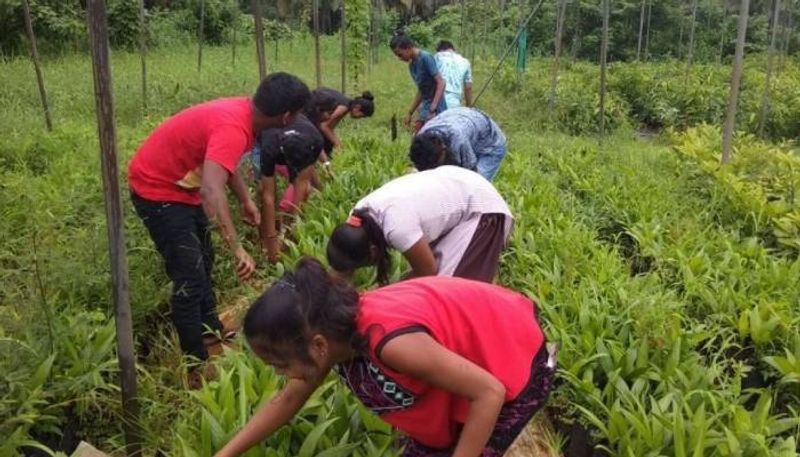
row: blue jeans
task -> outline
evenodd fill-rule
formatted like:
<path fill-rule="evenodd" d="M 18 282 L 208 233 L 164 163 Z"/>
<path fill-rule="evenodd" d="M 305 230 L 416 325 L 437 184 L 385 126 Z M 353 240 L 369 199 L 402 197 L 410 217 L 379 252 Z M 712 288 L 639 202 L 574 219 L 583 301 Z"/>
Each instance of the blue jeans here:
<path fill-rule="evenodd" d="M 487 180 L 492 181 L 499 169 L 501 163 L 507 152 L 507 146 L 505 145 L 499 147 L 490 153 L 481 155 L 478 157 L 477 166 L 477 172 L 486 178 Z"/>

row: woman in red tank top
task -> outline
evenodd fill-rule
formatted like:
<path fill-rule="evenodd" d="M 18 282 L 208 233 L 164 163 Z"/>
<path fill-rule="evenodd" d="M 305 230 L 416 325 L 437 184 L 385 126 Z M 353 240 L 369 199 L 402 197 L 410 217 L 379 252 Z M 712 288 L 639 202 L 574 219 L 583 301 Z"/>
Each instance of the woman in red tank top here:
<path fill-rule="evenodd" d="M 547 399 L 552 384 L 555 367 L 545 348 L 545 338 L 535 316 L 535 304 L 524 296 L 498 286 L 460 278 L 428 277 L 405 281 L 359 295 L 349 284 L 332 276 L 315 259 L 303 259 L 294 270 L 270 287 L 250 308 L 244 320 L 244 332 L 254 353 L 289 379 L 284 389 L 258 410 L 244 428 L 216 456 L 238 456 L 289 421 L 333 368 L 364 405 L 407 435 L 405 456 L 501 456 Z"/>

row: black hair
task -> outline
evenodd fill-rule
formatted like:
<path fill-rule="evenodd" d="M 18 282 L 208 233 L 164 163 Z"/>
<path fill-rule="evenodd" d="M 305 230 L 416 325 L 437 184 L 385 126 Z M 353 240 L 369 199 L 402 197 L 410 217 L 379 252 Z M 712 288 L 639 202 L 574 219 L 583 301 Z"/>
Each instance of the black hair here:
<path fill-rule="evenodd" d="M 447 50 L 455 50 L 453 43 L 448 40 L 441 40 L 437 45 L 437 46 L 436 50 L 439 52 Z"/>
<path fill-rule="evenodd" d="M 287 272 L 283 277 L 268 288 L 250 307 L 245 316 L 243 326 L 244 333 L 250 345 L 258 345 L 268 351 L 275 351 L 277 347 L 287 348 L 293 352 L 292 357 L 305 362 L 311 361 L 308 351 L 309 339 L 312 332 L 319 332 L 327 338 L 339 342 L 351 343 L 357 350 L 363 346 L 362 339 L 357 333 L 356 320 L 358 309 L 359 293 L 345 281 L 331 276 L 317 259 L 306 257 L 299 261 L 294 272 Z"/>
<path fill-rule="evenodd" d="M 405 34 L 402 30 L 397 30 L 391 40 L 389 45 L 391 50 L 402 49 L 407 49 L 415 47 L 415 44 L 413 40 Z"/>
<path fill-rule="evenodd" d="M 252 99 L 254 105 L 261 113 L 267 116 L 274 116 L 286 113 L 293 113 L 302 109 L 307 102 L 310 96 L 310 92 L 307 85 L 294 75 L 282 72 L 277 72 L 269 75 L 261 81 Z"/>
<path fill-rule="evenodd" d="M 353 99 L 350 103 L 351 110 L 353 106 L 357 105 L 361 107 L 361 111 L 365 117 L 371 117 L 374 113 L 374 97 L 370 91 L 364 91 L 361 96 Z"/>
<path fill-rule="evenodd" d="M 324 141 L 322 136 L 316 128 L 310 127 L 307 129 L 287 129 L 282 132 L 280 136 L 280 147 L 284 155 L 288 166 L 298 173 L 311 164 L 315 163 L 324 147 Z"/>
<path fill-rule="evenodd" d="M 356 226 L 349 223 L 343 223 L 335 228 L 330 238 L 326 249 L 328 262 L 336 271 L 351 271 L 357 268 L 375 264 L 377 268 L 377 279 L 380 284 L 388 284 L 388 273 L 391 263 L 388 251 L 388 247 L 385 237 L 381 228 L 366 209 L 358 209 L 353 211 L 353 215 L 360 220 L 360 225 Z M 372 259 L 372 250 L 373 245 L 377 251 L 377 260 Z"/>
<path fill-rule="evenodd" d="M 441 155 L 445 146 L 444 140 L 432 132 L 424 132 L 415 136 L 410 148 L 409 158 L 414 165 L 416 169 L 422 171 L 434 168 L 443 164 L 449 163 L 446 150 L 444 150 L 445 156 L 444 161 L 441 160 Z"/>

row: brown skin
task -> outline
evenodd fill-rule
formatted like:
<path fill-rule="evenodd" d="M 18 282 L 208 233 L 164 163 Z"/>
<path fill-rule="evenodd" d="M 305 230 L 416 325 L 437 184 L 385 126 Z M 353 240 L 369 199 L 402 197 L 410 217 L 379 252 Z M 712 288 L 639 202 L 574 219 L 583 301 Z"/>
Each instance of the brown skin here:
<path fill-rule="evenodd" d="M 278 232 L 275 177 L 262 176 L 260 183 L 261 200 L 260 227 L 260 234 L 262 246 L 262 252 L 267 258 L 270 263 L 275 264 L 279 260 L 281 245 Z M 313 165 L 302 170 L 295 179 L 293 183 L 295 188 L 292 213 L 298 210 L 307 199 L 309 195 L 312 181 L 316 173 Z"/>
<path fill-rule="evenodd" d="M 473 88 L 472 83 L 466 83 L 464 87 L 464 96 L 465 106 L 470 107 L 472 107 L 473 101 L 473 95 L 472 90 Z"/>
<path fill-rule="evenodd" d="M 230 187 L 240 202 L 243 220 L 250 225 L 258 225 L 260 221 L 260 215 L 248 192 L 246 187 L 240 176 L 228 172 L 225 168 L 213 161 L 206 160 L 203 165 L 203 171 L 201 185 L 199 192 L 203 209 L 210 221 L 219 228 L 225 245 L 232 251 L 235 259 L 237 276 L 242 280 L 247 280 L 255 270 L 255 262 L 246 250 L 240 245 L 235 227 L 231 219 L 230 211 L 224 189 L 226 185 Z M 251 104 L 252 116 L 252 132 L 259 132 L 265 128 L 281 127 L 290 124 L 297 113 L 284 113 L 274 116 L 266 116 Z"/>
<path fill-rule="evenodd" d="M 419 55 L 421 49 L 413 47 L 408 49 L 396 48 L 392 50 L 398 59 L 405 62 L 410 62 Z M 422 95 L 418 90 L 407 114 L 403 119 L 403 125 L 405 129 L 410 129 L 412 118 L 422 101 Z M 446 84 L 441 74 L 435 75 L 436 84 L 436 88 L 434 96 L 431 102 L 431 107 L 437 107 L 443 96 Z M 432 119 L 437 113 L 432 110 L 428 115 L 427 119 L 422 119 L 425 121 Z"/>
<path fill-rule="evenodd" d="M 428 242 L 423 237 L 402 254 L 408 260 L 412 270 L 408 277 L 409 278 L 428 276 L 435 276 L 438 271 L 438 266 L 434 255 Z"/>
<path fill-rule="evenodd" d="M 393 370 L 469 400 L 470 410 L 454 451 L 453 457 L 476 457 L 480 455 L 491 435 L 505 399 L 506 390 L 502 383 L 489 372 L 439 344 L 428 334 L 420 332 L 397 336 L 386 344 L 380 355 L 381 361 Z M 317 332 L 312 332 L 308 349 L 310 362 L 304 362 L 291 357 L 291 351 L 268 348 L 259 342 L 249 342 L 255 353 L 279 373 L 289 378 L 286 386 L 267 403 L 260 408 L 245 426 L 215 457 L 230 457 L 237 456 L 268 437 L 291 419 L 320 385 L 335 364 L 348 362 L 359 354 L 348 344 L 332 340 Z"/>

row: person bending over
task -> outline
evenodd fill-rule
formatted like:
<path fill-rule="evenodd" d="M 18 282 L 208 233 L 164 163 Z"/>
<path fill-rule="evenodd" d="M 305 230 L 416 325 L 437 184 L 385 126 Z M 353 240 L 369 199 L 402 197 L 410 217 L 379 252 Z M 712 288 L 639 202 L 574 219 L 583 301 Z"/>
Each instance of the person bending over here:
<path fill-rule="evenodd" d="M 390 264 L 389 248 L 398 249 L 411 265 L 410 277 L 434 275 L 453 276 L 492 282 L 497 272 L 500 254 L 506 245 L 512 230 L 513 220 L 508 206 L 492 184 L 474 172 L 454 166 L 443 166 L 435 169 L 410 174 L 394 179 L 371 193 L 358 202 L 347 221 L 335 228 L 327 245 L 327 256 L 330 265 L 343 276 L 350 276 L 356 268 L 377 265 L 377 278 L 380 283 L 387 283 Z"/>
<path fill-rule="evenodd" d="M 493 180 L 507 151 L 507 142 L 504 133 L 490 117 L 477 109 L 461 107 L 449 109 L 426 124 L 413 139 L 409 156 L 417 170 L 426 170 L 442 165 L 454 165 L 476 171 L 489 181 Z"/>
<path fill-rule="evenodd" d="M 323 158 L 327 160 L 333 151 L 341 148 L 341 141 L 336 134 L 335 130 L 340 121 L 348 114 L 354 119 L 360 119 L 366 117 L 371 117 L 374 113 L 374 96 L 368 91 L 363 92 L 361 96 L 356 98 L 349 98 L 340 92 L 329 88 L 320 88 L 311 92 L 311 97 L 305 109 L 306 116 L 317 126 L 324 137 L 325 143 L 325 152 L 328 156 Z"/>
<path fill-rule="evenodd" d="M 403 456 L 501 457 L 535 414 L 545 405 L 553 385 L 556 361 L 546 348 L 545 337 L 536 315 L 536 304 L 521 294 L 494 285 L 458 278 L 430 277 L 409 280 L 360 294 L 342 279 L 332 276 L 314 259 L 302 259 L 295 270 L 272 285 L 249 309 L 244 319 L 244 333 L 253 352 L 288 380 L 281 391 L 259 408 L 232 440 L 216 453 L 216 457 L 236 457 L 261 442 L 289 422 L 333 370 L 364 406 L 407 436 Z"/>

